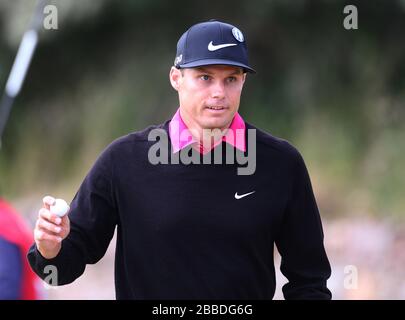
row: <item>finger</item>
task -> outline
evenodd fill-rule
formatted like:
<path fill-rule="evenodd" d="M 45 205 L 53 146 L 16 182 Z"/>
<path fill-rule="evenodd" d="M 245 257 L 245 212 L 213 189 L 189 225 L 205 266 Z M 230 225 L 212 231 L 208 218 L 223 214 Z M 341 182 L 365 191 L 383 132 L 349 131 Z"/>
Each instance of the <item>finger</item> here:
<path fill-rule="evenodd" d="M 44 208 L 48 209 L 49 211 L 51 204 L 52 206 L 55 202 L 55 198 L 51 196 L 48 195 L 43 198 L 43 204 Z"/>
<path fill-rule="evenodd" d="M 46 229 L 41 228 L 43 227 L 38 227 L 37 230 L 40 231 L 45 232 L 46 234 L 54 236 L 63 238 L 63 237 L 60 233 L 56 233 L 48 230 Z"/>
<path fill-rule="evenodd" d="M 61 219 L 61 218 L 56 215 L 51 213 L 48 209 L 44 208 L 41 208 L 39 211 L 39 217 L 49 221 L 57 225 L 60 225 L 62 220 Z"/>
<path fill-rule="evenodd" d="M 44 224 L 42 223 L 43 221 L 46 222 L 50 223 L 48 221 L 40 217 L 39 217 L 36 222 L 34 230 L 34 235 L 37 230 L 41 230 L 45 232 L 50 233 L 54 235 L 58 235 L 48 230 L 43 228 L 42 225 Z"/>
<path fill-rule="evenodd" d="M 39 228 L 53 233 L 58 234 L 60 233 L 62 229 L 61 227 L 47 221 L 48 220 L 42 219 L 38 219 L 38 226 Z"/>
<path fill-rule="evenodd" d="M 62 239 L 60 236 L 52 235 L 43 230 L 39 229 L 36 229 L 34 233 L 35 240 L 38 241 L 50 241 L 59 243 L 63 240 Z"/>
<path fill-rule="evenodd" d="M 70 212 L 70 208 L 67 213 L 67 214 L 62 217 L 61 216 L 62 221 L 61 225 L 64 226 L 71 224 L 69 222 L 68 213 Z"/>

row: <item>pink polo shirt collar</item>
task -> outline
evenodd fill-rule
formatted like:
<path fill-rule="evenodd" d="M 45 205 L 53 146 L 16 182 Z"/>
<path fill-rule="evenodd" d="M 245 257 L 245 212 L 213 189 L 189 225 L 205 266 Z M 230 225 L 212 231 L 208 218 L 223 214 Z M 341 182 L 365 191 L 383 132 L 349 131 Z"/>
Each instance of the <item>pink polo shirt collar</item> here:
<path fill-rule="evenodd" d="M 193 143 L 197 144 L 199 143 L 191 134 L 188 130 L 187 126 L 182 119 L 180 113 L 180 107 L 171 120 L 169 126 L 169 133 L 173 151 L 175 153 Z M 224 136 L 212 146 L 212 148 L 208 150 L 204 149 L 202 145 L 198 148 L 201 154 L 205 154 L 209 152 L 219 144 L 224 141 L 230 144 L 236 148 L 244 152 L 246 151 L 245 138 L 245 123 L 242 117 L 237 113 L 236 113 L 229 128 Z"/>

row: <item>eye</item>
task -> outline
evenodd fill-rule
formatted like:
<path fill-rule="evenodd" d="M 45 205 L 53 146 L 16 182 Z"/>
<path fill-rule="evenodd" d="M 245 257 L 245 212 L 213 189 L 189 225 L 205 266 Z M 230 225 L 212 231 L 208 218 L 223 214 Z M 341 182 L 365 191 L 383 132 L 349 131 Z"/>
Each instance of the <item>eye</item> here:
<path fill-rule="evenodd" d="M 208 75 L 204 75 L 200 76 L 200 78 L 201 80 L 206 81 L 210 80 L 210 76 Z"/>
<path fill-rule="evenodd" d="M 237 78 L 233 76 L 229 77 L 228 77 L 227 81 L 228 79 L 228 82 L 236 82 L 237 80 Z"/>

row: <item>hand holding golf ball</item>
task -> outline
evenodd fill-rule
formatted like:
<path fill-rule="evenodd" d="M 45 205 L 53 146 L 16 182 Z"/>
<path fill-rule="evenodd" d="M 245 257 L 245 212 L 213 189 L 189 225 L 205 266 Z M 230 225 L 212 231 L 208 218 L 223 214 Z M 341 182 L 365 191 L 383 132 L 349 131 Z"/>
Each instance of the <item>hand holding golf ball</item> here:
<path fill-rule="evenodd" d="M 49 259 L 56 257 L 61 249 L 63 240 L 67 237 L 70 232 L 70 221 L 68 215 L 70 208 L 68 204 L 62 199 L 56 199 L 50 196 L 45 196 L 43 199 L 43 207 L 39 210 L 39 214 L 34 231 L 34 238 L 38 250 L 44 258 Z"/>

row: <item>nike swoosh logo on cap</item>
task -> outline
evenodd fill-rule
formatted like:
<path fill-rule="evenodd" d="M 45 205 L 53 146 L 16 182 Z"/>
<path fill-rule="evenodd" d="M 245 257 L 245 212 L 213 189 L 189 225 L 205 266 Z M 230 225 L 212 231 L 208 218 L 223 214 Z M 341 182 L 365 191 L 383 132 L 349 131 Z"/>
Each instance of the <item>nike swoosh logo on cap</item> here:
<path fill-rule="evenodd" d="M 254 193 L 256 192 L 254 191 L 244 194 L 240 195 L 238 195 L 237 191 L 235 194 L 235 199 L 237 199 L 237 200 L 245 197 Z"/>
<path fill-rule="evenodd" d="M 216 45 L 213 44 L 213 41 L 211 41 L 208 45 L 208 50 L 211 51 L 215 51 L 223 48 L 232 46 L 236 46 L 238 44 L 232 43 Z"/>

